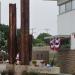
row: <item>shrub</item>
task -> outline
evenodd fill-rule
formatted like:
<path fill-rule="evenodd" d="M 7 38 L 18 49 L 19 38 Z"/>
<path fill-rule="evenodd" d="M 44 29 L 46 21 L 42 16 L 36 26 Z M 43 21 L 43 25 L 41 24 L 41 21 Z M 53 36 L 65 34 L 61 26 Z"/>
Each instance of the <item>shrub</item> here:
<path fill-rule="evenodd" d="M 29 75 L 28 72 L 24 71 L 23 70 L 22 75 Z"/>
<path fill-rule="evenodd" d="M 36 61 L 32 61 L 32 62 L 35 66 L 37 62 Z"/>
<path fill-rule="evenodd" d="M 7 73 L 8 72 L 5 71 L 1 72 L 1 75 L 6 75 Z"/>
<path fill-rule="evenodd" d="M 38 75 L 38 73 L 32 72 L 28 72 L 24 71 L 23 70 L 22 75 Z"/>

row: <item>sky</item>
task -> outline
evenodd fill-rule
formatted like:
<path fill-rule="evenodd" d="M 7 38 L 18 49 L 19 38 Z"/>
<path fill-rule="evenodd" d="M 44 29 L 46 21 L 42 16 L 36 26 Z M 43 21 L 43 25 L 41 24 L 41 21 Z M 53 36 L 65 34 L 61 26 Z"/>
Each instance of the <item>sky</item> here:
<path fill-rule="evenodd" d="M 33 33 L 33 34 L 36 38 L 38 34 L 45 32 L 47 32 L 52 35 L 57 35 L 57 19 L 58 11 L 57 2 L 55 1 L 51 1 L 37 0 L 30 0 L 30 33 L 34 32 Z M 17 5 L 17 28 L 20 28 L 20 23 L 21 25 L 20 18 L 20 0 L 2 0 L 1 3 L 1 22 L 2 24 L 6 24 L 9 25 L 9 2 L 16 3 Z"/>

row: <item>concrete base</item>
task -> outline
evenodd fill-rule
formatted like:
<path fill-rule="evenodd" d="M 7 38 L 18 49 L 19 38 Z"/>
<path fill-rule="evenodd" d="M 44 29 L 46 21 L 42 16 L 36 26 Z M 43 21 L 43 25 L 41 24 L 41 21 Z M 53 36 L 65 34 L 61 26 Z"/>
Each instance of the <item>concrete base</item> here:
<path fill-rule="evenodd" d="M 25 71 L 27 71 L 28 66 L 23 65 L 19 65 L 7 64 L 6 67 L 6 71 L 9 72 L 15 72 L 12 74 L 17 75 L 23 75 L 21 74 Z"/>
<path fill-rule="evenodd" d="M 14 71 L 14 65 L 12 64 L 6 64 L 6 71 Z"/>
<path fill-rule="evenodd" d="M 22 74 L 25 70 L 26 72 L 28 67 L 24 65 L 15 65 L 15 71 L 14 75 L 22 75 Z"/>
<path fill-rule="evenodd" d="M 3 72 L 4 71 L 9 75 L 22 75 L 24 73 L 25 74 L 27 72 L 34 72 L 42 74 L 48 74 L 55 75 L 59 75 L 60 73 L 60 68 L 58 67 L 49 67 L 51 68 L 44 66 L 46 67 L 38 67 L 25 65 L 21 65 L 7 64 L 2 64 L 0 67 L 0 71 Z"/>
<path fill-rule="evenodd" d="M 22 75 L 23 71 L 27 71 L 28 67 L 28 66 L 23 65 L 19 65 L 9 64 L 0 64 L 0 73 L 4 71 L 7 73 L 9 74 L 7 75 Z"/>

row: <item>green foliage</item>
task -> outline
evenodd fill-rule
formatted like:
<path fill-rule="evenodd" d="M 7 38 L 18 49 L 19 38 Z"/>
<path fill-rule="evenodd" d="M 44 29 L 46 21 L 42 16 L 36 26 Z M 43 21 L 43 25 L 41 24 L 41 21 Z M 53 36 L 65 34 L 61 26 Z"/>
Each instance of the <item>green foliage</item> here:
<path fill-rule="evenodd" d="M 36 46 L 40 46 L 47 45 L 45 41 L 45 37 L 50 37 L 51 35 L 47 33 L 41 33 L 41 35 L 40 33 L 36 39 L 33 39 L 33 45 Z"/>
<path fill-rule="evenodd" d="M 3 60 L 6 60 L 7 58 L 7 48 L 8 50 L 7 44 L 8 32 L 8 26 L 3 24 L 0 24 L 0 50 L 2 54 Z"/>
<path fill-rule="evenodd" d="M 29 75 L 28 72 L 24 71 L 23 70 L 22 75 Z"/>
<path fill-rule="evenodd" d="M 34 60 L 32 62 L 35 66 L 37 62 Z"/>
<path fill-rule="evenodd" d="M 60 49 L 62 50 L 66 50 L 70 49 L 70 47 L 71 43 L 69 42 L 71 42 L 70 39 L 71 38 L 65 38 L 62 40 L 61 41 Z"/>
<path fill-rule="evenodd" d="M 34 72 L 30 72 L 29 75 L 39 75 L 39 74 Z"/>
<path fill-rule="evenodd" d="M 50 34 L 46 33 L 42 33 L 38 35 L 37 39 L 39 39 L 43 41 L 44 41 L 44 38 L 47 37 L 52 36 Z"/>
<path fill-rule="evenodd" d="M 1 23 L 0 28 L 0 50 L 3 50 L 7 52 L 7 41 L 8 35 L 7 37 L 8 33 L 8 26 L 3 24 L 3 26 Z"/>
<path fill-rule="evenodd" d="M 6 72 L 4 71 L 0 73 L 2 74 L 0 75 L 6 75 Z"/>
<path fill-rule="evenodd" d="M 8 25 L 1 24 L 1 30 L 0 31 L 3 32 L 5 40 L 7 40 L 8 36 L 7 37 L 8 33 Z"/>
<path fill-rule="evenodd" d="M 8 46 L 7 42 L 8 38 L 8 33 L 9 29 L 8 25 L 0 24 L 0 52 L 2 50 L 6 52 L 6 54 L 3 54 L 4 61 L 7 57 Z M 17 37 L 21 36 L 20 35 L 20 29 L 17 29 Z"/>

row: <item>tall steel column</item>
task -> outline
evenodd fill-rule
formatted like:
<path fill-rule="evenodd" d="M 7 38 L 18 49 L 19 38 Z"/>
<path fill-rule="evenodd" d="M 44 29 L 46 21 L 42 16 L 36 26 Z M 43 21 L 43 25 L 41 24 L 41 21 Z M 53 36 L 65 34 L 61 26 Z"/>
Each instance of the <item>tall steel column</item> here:
<path fill-rule="evenodd" d="M 21 0 L 21 47 L 20 56 L 20 60 L 22 65 L 29 65 L 29 47 L 28 49 L 29 43 L 29 0 Z"/>
<path fill-rule="evenodd" d="M 9 4 L 9 32 L 8 37 L 9 35 L 8 40 L 8 48 L 9 58 L 9 62 L 10 64 L 14 64 L 15 63 L 16 51 L 16 4 Z"/>
<path fill-rule="evenodd" d="M 29 61 L 33 60 L 32 59 L 32 44 L 33 36 L 31 35 L 29 35 Z"/>

